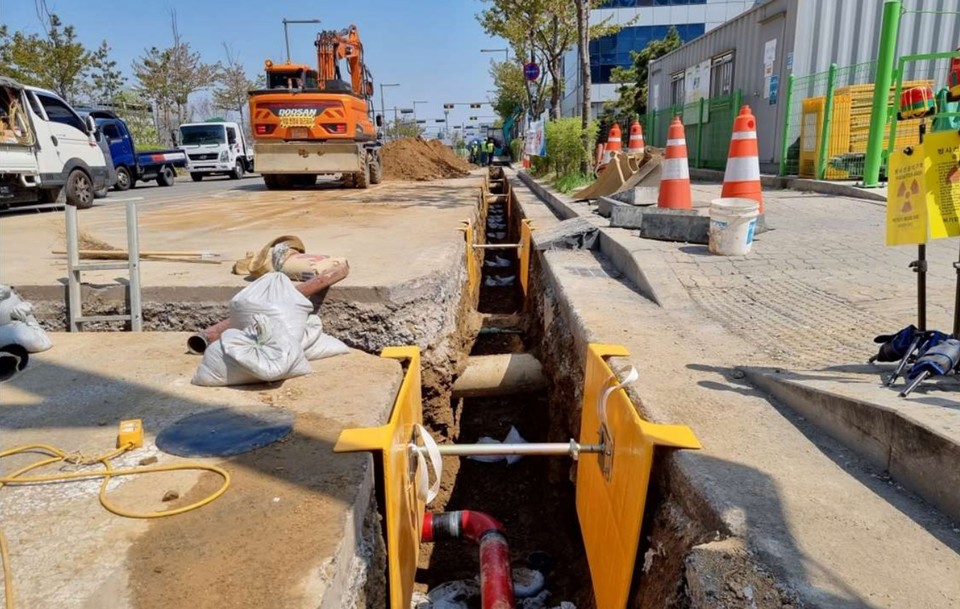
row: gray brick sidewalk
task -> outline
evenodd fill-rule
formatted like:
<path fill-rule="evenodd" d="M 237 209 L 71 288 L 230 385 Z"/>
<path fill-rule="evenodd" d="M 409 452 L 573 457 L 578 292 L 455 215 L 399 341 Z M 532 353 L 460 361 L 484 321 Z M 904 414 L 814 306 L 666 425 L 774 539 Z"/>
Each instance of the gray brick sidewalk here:
<path fill-rule="evenodd" d="M 916 322 L 916 276 L 907 266 L 916 256 L 915 246 L 891 247 L 884 246 L 885 206 L 877 202 L 784 191 L 765 192 L 767 224 L 776 229 L 758 236 L 751 254 L 745 257 L 710 256 L 705 246 L 651 241 L 704 312 L 775 360 L 794 366 L 813 367 L 862 362 L 874 352 L 872 337 Z M 937 240 L 928 246 L 928 327 L 951 332 L 956 274 L 951 263 L 957 259 L 960 239 Z"/>

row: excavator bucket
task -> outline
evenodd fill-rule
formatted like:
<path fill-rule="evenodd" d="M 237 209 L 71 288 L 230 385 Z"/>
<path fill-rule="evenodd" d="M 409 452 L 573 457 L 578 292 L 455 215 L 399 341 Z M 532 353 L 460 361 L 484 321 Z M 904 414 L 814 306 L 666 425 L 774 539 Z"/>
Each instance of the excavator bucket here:
<path fill-rule="evenodd" d="M 585 200 L 608 196 L 639 186 L 658 186 L 660 179 L 661 154 L 647 147 L 643 155 L 634 155 L 615 153 L 606 168 L 594 183 L 573 194 L 574 200 Z"/>

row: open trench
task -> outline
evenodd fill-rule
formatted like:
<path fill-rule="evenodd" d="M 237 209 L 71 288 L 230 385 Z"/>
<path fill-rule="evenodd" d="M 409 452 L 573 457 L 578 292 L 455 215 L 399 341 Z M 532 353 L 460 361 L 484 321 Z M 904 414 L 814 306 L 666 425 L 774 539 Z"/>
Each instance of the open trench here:
<path fill-rule="evenodd" d="M 478 309 L 481 326 L 473 341 L 464 341 L 471 357 L 523 353 L 536 357 L 542 364 L 547 383 L 536 391 L 484 397 L 451 397 L 450 391 L 431 391 L 437 397 L 424 403 L 424 418 L 438 439 L 445 442 L 474 443 L 484 436 L 502 441 L 513 428 L 529 442 L 565 442 L 578 437 L 583 361 L 570 328 L 565 326 L 555 289 L 535 255 L 531 256 L 530 285 L 526 298 L 520 288 L 518 262 L 514 250 L 484 249 Z M 559 607 L 564 600 L 581 609 L 595 608 L 591 578 L 576 511 L 575 490 L 576 463 L 567 456 L 527 456 L 514 463 L 484 462 L 468 458 L 444 457 L 440 494 L 427 511 L 475 510 L 489 514 L 505 525 L 512 567 L 536 569 L 543 573 L 549 596 L 543 604 L 517 597 L 518 607 Z M 712 518 L 698 514 L 668 457 L 654 469 L 629 608 L 711 606 L 692 599 L 684 562 L 694 546 L 716 538 Z M 478 549 L 468 541 L 422 543 L 416 588 L 421 594 L 458 580 L 475 580 L 480 572 Z M 501 170 L 491 170 L 489 216 L 479 219 L 486 224 L 486 244 L 517 243 L 521 210 Z M 478 595 L 450 607 L 480 608 Z M 436 421 L 445 421 L 443 426 L 430 425 Z"/>

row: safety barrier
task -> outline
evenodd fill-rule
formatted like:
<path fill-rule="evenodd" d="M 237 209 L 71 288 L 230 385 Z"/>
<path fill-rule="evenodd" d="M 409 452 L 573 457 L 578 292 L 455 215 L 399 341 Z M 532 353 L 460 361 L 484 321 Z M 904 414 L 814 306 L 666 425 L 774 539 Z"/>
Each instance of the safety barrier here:
<path fill-rule="evenodd" d="M 626 604 L 634 572 L 655 451 L 659 448 L 698 449 L 702 447 L 690 428 L 683 425 L 662 425 L 644 421 L 622 387 L 638 379 L 635 370 L 621 383 L 603 358 L 630 355 L 624 346 L 595 344 L 588 345 L 584 375 L 580 442 L 533 444 L 517 447 L 476 444 L 436 446 L 423 429 L 420 389 L 419 350 L 415 347 L 395 347 L 386 349 L 381 356 L 407 361 L 405 376 L 387 425 L 373 428 L 343 430 L 334 452 L 370 451 L 382 464 L 391 609 L 408 609 L 416 574 L 425 505 L 439 480 L 439 456 L 444 455 L 489 454 L 498 450 L 538 456 L 569 456 L 578 460 L 576 503 L 598 609 L 622 609 Z M 430 456 L 435 487 L 428 490 L 430 476 L 426 456 Z"/>

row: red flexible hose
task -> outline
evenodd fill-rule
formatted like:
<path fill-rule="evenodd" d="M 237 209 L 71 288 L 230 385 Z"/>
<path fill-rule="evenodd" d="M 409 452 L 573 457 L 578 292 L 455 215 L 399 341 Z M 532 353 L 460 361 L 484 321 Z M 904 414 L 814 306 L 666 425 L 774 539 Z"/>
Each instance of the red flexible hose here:
<path fill-rule="evenodd" d="M 515 609 L 509 551 L 503 525 L 489 515 L 479 512 L 463 510 L 462 511 L 433 514 L 428 513 L 424 515 L 421 539 L 425 542 L 453 539 L 466 538 L 479 544 L 481 573 L 481 601 L 483 609 Z"/>

